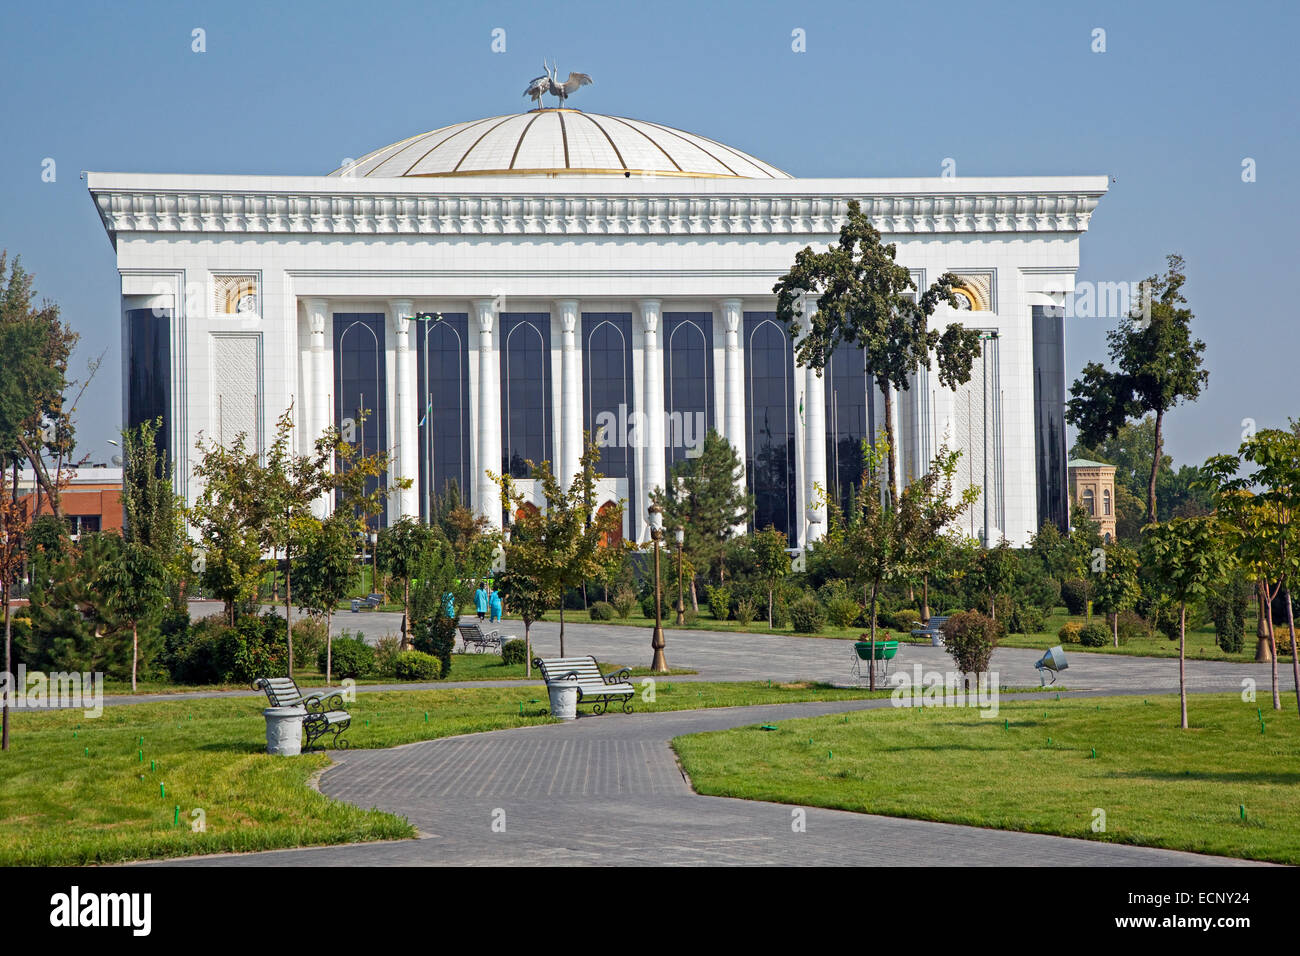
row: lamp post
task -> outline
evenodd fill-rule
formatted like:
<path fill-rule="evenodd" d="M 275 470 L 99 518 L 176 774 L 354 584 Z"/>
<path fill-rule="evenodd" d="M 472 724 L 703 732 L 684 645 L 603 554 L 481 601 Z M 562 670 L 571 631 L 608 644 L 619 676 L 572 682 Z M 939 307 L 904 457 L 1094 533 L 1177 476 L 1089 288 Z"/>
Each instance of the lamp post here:
<path fill-rule="evenodd" d="M 679 628 L 685 624 L 684 611 L 683 568 L 684 528 L 679 526 L 674 533 L 677 546 L 677 563 L 679 592 L 676 613 L 676 624 Z"/>
<path fill-rule="evenodd" d="M 651 668 L 652 672 L 663 673 L 668 671 L 664 650 L 665 643 L 662 625 L 661 603 L 662 595 L 660 575 L 660 544 L 663 536 L 662 521 L 662 509 L 652 503 L 648 510 L 651 528 L 651 536 L 654 543 L 655 605 L 655 625 L 652 641 L 653 654 Z"/>
<path fill-rule="evenodd" d="M 377 557 L 376 553 L 377 549 L 377 532 L 371 531 L 368 536 L 369 540 L 371 556 L 371 589 L 372 593 L 378 593 L 377 580 L 376 576 L 377 572 Z"/>

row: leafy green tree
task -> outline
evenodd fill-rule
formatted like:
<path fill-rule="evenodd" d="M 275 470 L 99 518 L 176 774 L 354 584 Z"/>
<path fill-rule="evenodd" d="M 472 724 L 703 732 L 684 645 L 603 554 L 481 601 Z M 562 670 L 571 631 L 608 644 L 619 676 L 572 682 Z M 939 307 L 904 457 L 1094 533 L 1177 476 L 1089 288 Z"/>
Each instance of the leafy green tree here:
<path fill-rule="evenodd" d="M 161 427 L 161 418 L 122 431 L 123 486 L 122 502 L 125 519 L 124 536 L 126 541 L 149 552 L 163 573 L 165 586 L 174 582 L 173 605 L 176 610 L 184 610 L 186 586 L 190 565 L 187 554 L 183 504 L 173 490 L 165 457 L 160 451 L 156 437 Z"/>
<path fill-rule="evenodd" d="M 893 433 L 893 391 L 907 391 L 916 370 L 930 367 L 932 356 L 937 359 L 939 382 L 949 389 L 969 381 L 974 359 L 981 353 L 980 333 L 953 322 L 942 333 L 929 328 L 929 321 L 940 302 L 958 305 L 953 289 L 959 279 L 947 272 L 920 295 L 909 269 L 895 261 L 896 244 L 886 244 L 857 201 L 851 200 L 838 242 L 820 254 L 807 246 L 797 254 L 792 268 L 776 282 L 777 315 L 796 338 L 803 329 L 800 323 L 807 318 L 808 328 L 797 349 L 800 366 L 822 369 L 838 344 L 844 340 L 864 348 L 866 370 L 882 390 L 888 469 L 888 489 L 891 500 L 898 501 L 896 456 L 897 438 Z M 816 295 L 816 312 L 810 317 L 803 315 L 805 298 Z"/>
<path fill-rule="evenodd" d="M 915 540 L 915 563 L 921 574 L 922 582 L 922 598 L 921 619 L 927 622 L 930 617 L 929 586 L 932 569 L 940 565 L 947 550 L 952 547 L 955 521 L 979 498 L 979 488 L 968 487 L 959 495 L 954 494 L 953 482 L 961 452 L 949 449 L 946 444 L 940 446 L 933 459 L 929 472 L 918 491 L 920 512 L 920 521 Z"/>
<path fill-rule="evenodd" d="M 433 544 L 435 533 L 433 529 L 409 517 L 405 517 L 379 532 L 375 554 L 376 562 L 381 571 L 400 582 L 403 589 L 402 647 L 406 650 L 410 640 L 410 587 L 412 579 L 418 575 L 421 562 L 425 553 Z"/>
<path fill-rule="evenodd" d="M 1291 588 L 1300 570 L 1300 439 L 1294 430 L 1264 429 L 1242 443 L 1237 456 L 1217 455 L 1205 464 L 1206 475 L 1215 482 L 1218 511 L 1237 531 L 1233 540 L 1237 553 L 1252 574 L 1257 574 L 1267 588 L 1268 580 L 1275 580 L 1285 597 L 1298 706 L 1300 710 L 1300 654 L 1297 650 Z M 1273 657 L 1275 708 L 1280 709 L 1280 698 L 1276 683 L 1276 652 Z M 1243 476 L 1238 470 L 1252 465 L 1253 469 Z"/>
<path fill-rule="evenodd" d="M 749 550 L 756 573 L 766 586 L 769 630 L 773 628 L 773 608 L 775 588 L 783 578 L 789 574 L 791 567 L 790 555 L 787 550 L 788 541 L 784 532 L 769 526 L 768 528 L 754 533 L 749 538 Z"/>
<path fill-rule="evenodd" d="M 1141 596 L 1139 572 L 1140 566 L 1138 555 L 1134 550 L 1118 543 L 1113 543 L 1105 547 L 1100 570 L 1096 573 L 1095 602 L 1100 609 L 1112 616 L 1113 640 L 1115 648 L 1119 646 L 1118 633 L 1118 612 L 1132 608 Z"/>
<path fill-rule="evenodd" d="M 734 447 L 714 429 L 706 434 L 699 457 L 681 459 L 674 463 L 666 489 L 652 489 L 650 499 L 662 509 L 665 529 L 684 528 L 684 550 L 691 558 L 692 566 L 709 569 L 720 584 L 726 580 L 726 544 L 737 528 L 745 525 L 754 507 L 753 496 L 744 490 L 743 466 Z M 696 583 L 692 574 L 691 587 L 693 606 L 698 606 Z"/>
<path fill-rule="evenodd" d="M 531 476 L 544 495 L 545 509 L 525 508 L 526 500 L 515 487 L 509 475 L 489 475 L 502 489 L 502 501 L 516 517 L 509 542 L 504 545 L 506 567 L 532 580 L 537 591 L 560 610 L 560 654 L 565 657 L 565 630 L 563 594 L 587 580 L 602 577 L 609 563 L 621 560 L 623 547 L 612 543 L 621 540 L 623 505 L 598 510 L 596 506 L 599 449 L 589 440 L 580 467 L 566 492 L 552 473 L 549 461 L 528 462 Z"/>
<path fill-rule="evenodd" d="M 119 613 L 109 578 L 120 558 L 123 542 L 116 533 L 85 533 L 75 547 L 69 547 L 47 569 L 47 577 L 33 580 L 30 594 L 31 656 L 42 670 L 102 671 L 122 677 L 128 672 L 128 656 L 124 636 L 128 628 Z"/>
<path fill-rule="evenodd" d="M 234 626 L 237 605 L 246 606 L 256 600 L 262 555 L 260 522 L 264 513 L 260 487 L 262 474 L 256 451 L 246 448 L 247 437 L 242 432 L 227 445 L 198 442 L 199 460 L 193 465 L 192 474 L 201 487 L 194 504 L 187 512 L 187 519 L 199 538 L 196 561 L 203 585 L 224 602 L 227 622 Z"/>
<path fill-rule="evenodd" d="M 167 596 L 167 570 L 157 553 L 138 540 L 129 540 L 123 543 L 114 559 L 108 563 L 100 580 L 108 590 L 113 607 L 120 619 L 130 626 L 132 638 L 131 677 L 132 694 L 136 692 L 140 650 L 139 629 L 142 623 L 157 620 Z"/>
<path fill-rule="evenodd" d="M 326 682 L 332 679 L 332 614 L 336 606 L 348 596 L 358 576 L 356 553 L 357 538 L 354 519 L 345 513 L 337 513 L 323 520 L 304 523 L 300 539 L 297 577 L 298 605 L 310 613 L 324 619 L 326 631 Z"/>
<path fill-rule="evenodd" d="M 1083 582 L 1085 590 L 1085 624 L 1090 622 L 1091 606 L 1096 585 L 1096 575 L 1104 559 L 1103 543 L 1099 531 L 1099 525 L 1079 502 L 1074 501 L 1071 512 L 1071 528 L 1067 541 L 1071 569 L 1076 577 Z"/>
<path fill-rule="evenodd" d="M 1165 594 L 1177 605 L 1179 613 L 1180 728 L 1188 728 L 1185 659 L 1187 605 L 1205 594 L 1207 587 L 1226 573 L 1232 558 L 1223 546 L 1221 533 L 1213 517 L 1175 518 L 1163 524 L 1149 524 L 1143 531 L 1142 563 L 1150 568 Z"/>
<path fill-rule="evenodd" d="M 1144 284 L 1143 302 L 1134 306 L 1126 320 L 1108 334 L 1109 366 L 1090 361 L 1072 387 L 1065 420 L 1079 429 L 1079 442 L 1093 446 L 1115 435 L 1128 420 L 1154 413 L 1154 447 L 1151 452 L 1146 503 L 1148 524 L 1157 522 L 1157 477 L 1163 457 L 1163 425 L 1166 414 L 1183 401 L 1196 401 L 1208 380 L 1208 371 L 1201 367 L 1205 343 L 1192 337 L 1190 325 L 1193 315 L 1181 290 L 1186 281 L 1182 256 L 1169 255 L 1166 275 L 1150 277 Z"/>
<path fill-rule="evenodd" d="M 525 654 L 526 676 L 531 678 L 531 664 L 532 660 L 530 630 L 532 624 L 543 618 L 545 612 L 551 605 L 552 601 L 533 578 L 513 570 L 507 565 L 506 571 L 497 578 L 497 583 L 506 606 L 522 620 L 525 628 Z"/>

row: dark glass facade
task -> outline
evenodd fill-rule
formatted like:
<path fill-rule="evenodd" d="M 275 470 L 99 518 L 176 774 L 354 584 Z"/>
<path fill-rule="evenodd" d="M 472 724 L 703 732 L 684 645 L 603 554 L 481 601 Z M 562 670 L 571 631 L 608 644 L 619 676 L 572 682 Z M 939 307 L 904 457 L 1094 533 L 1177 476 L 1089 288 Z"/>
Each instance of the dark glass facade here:
<path fill-rule="evenodd" d="M 759 530 L 772 525 L 792 538 L 799 533 L 796 502 L 796 419 L 793 357 L 790 339 L 784 327 L 775 321 L 775 313 L 745 312 L 744 319 L 746 409 L 747 413 L 746 462 L 748 488 L 756 499 L 752 527 Z"/>
<path fill-rule="evenodd" d="M 630 434 L 622 427 L 635 408 L 632 393 L 631 315 L 623 313 L 582 313 L 584 429 L 600 447 L 599 473 L 611 478 L 627 479 L 632 476 L 634 451 L 627 440 Z M 608 423 L 612 415 L 613 428 L 599 429 L 597 423 Z M 646 425 L 642 423 L 639 436 L 644 440 L 647 436 Z"/>
<path fill-rule="evenodd" d="M 1032 332 L 1035 438 L 1035 466 L 1039 525 L 1049 522 L 1066 532 L 1069 524 L 1067 454 L 1064 416 L 1066 383 L 1065 360 L 1064 318 L 1062 310 L 1034 307 L 1032 311 Z"/>
<path fill-rule="evenodd" d="M 851 488 L 860 485 L 864 463 L 861 451 L 862 439 L 874 442 L 871 414 L 873 410 L 873 382 L 865 371 L 863 350 L 856 345 L 841 343 L 833 352 L 822 377 L 825 393 L 825 411 L 828 494 L 844 508 L 848 507 Z"/>
<path fill-rule="evenodd" d="M 385 316 L 381 313 L 334 313 L 333 320 L 335 418 L 344 437 L 361 446 L 361 455 L 368 456 L 387 450 L 385 331 Z M 387 473 L 366 483 L 367 494 L 387 484 Z M 387 525 L 387 498 L 377 526 Z"/>
<path fill-rule="evenodd" d="M 418 316 L 411 326 L 411 334 L 415 341 L 418 387 L 417 418 L 420 447 L 419 488 L 421 515 L 429 520 L 434 497 L 447 495 L 449 486 L 456 485 L 462 504 L 468 504 L 472 491 L 470 483 L 470 453 L 468 317 L 465 313 L 444 313 L 441 321 L 433 321 L 431 316 Z"/>
<path fill-rule="evenodd" d="M 664 313 L 661 340 L 664 362 L 664 397 L 667 416 L 665 429 L 666 451 L 666 466 L 669 473 L 676 462 L 687 457 L 693 447 L 697 455 L 708 429 L 714 427 L 714 379 L 712 363 L 713 313 Z"/>
<path fill-rule="evenodd" d="M 155 442 L 165 462 L 165 471 L 170 474 L 171 378 L 170 309 L 138 309 L 126 311 L 128 342 L 127 428 L 133 428 L 144 422 L 162 418 L 162 425 L 157 432 Z"/>
<path fill-rule="evenodd" d="M 502 395 L 502 472 L 517 478 L 527 478 L 531 475 L 526 461 L 553 460 L 551 434 L 552 410 L 550 354 L 550 316 L 546 313 L 503 313 L 500 317 L 500 372 Z"/>

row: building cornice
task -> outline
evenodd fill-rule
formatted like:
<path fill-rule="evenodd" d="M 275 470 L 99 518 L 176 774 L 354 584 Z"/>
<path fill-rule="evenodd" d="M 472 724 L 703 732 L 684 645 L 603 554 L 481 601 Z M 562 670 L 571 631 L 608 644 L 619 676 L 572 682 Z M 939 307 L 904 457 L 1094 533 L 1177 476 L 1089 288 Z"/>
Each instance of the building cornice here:
<path fill-rule="evenodd" d="M 1106 186 L 1106 177 L 1068 177 L 951 180 L 788 180 L 782 181 L 648 180 L 613 181 L 594 177 L 581 183 L 481 179 L 473 190 L 451 189 L 446 182 L 374 181 L 316 177 L 201 177 L 90 173 L 88 188 L 110 238 L 126 233 L 201 235 L 498 236 L 825 236 L 837 233 L 851 200 L 858 199 L 878 230 L 888 235 L 933 235 L 1084 232 Z"/>

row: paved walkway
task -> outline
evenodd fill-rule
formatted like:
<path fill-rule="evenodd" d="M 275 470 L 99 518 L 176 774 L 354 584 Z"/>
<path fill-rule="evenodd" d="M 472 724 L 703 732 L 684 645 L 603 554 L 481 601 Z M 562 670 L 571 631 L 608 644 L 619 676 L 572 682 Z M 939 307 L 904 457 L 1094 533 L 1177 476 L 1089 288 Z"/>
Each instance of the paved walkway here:
<path fill-rule="evenodd" d="M 781 705 L 597 718 L 424 742 L 385 750 L 340 752 L 320 781 L 324 794 L 364 807 L 376 807 L 405 816 L 420 830 L 420 840 L 172 860 L 167 865 L 673 865 L 1086 865 L 1090 866 L 1233 865 L 1242 861 L 1098 842 L 807 808 L 805 833 L 793 832 L 792 806 L 694 795 L 681 773 L 667 741 L 676 735 L 890 705 L 881 700 Z M 1079 806 L 1080 828 L 1087 826 L 1092 808 Z"/>

